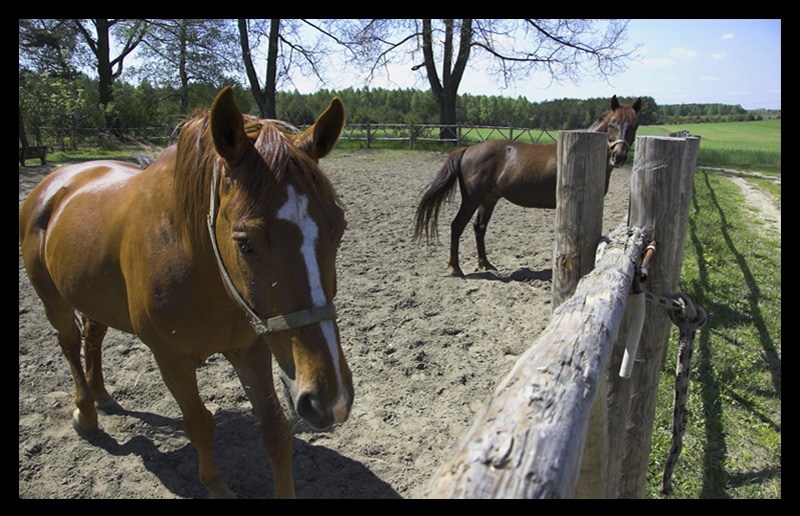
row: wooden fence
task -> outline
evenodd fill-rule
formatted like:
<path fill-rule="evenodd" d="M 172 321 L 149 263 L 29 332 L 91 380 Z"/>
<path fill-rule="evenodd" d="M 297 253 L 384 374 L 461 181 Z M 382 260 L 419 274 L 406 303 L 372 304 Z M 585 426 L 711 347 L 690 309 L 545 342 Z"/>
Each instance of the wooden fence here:
<path fill-rule="evenodd" d="M 473 423 L 420 496 L 438 498 L 588 498 L 643 497 L 654 416 L 659 371 L 669 337 L 670 319 L 662 305 L 647 303 L 642 334 L 628 337 L 642 327 L 635 323 L 632 287 L 639 277 L 643 251 L 655 235 L 659 246 L 649 266 L 645 287 L 656 297 L 674 292 L 678 282 L 699 138 L 638 137 L 632 178 L 629 218 L 601 243 L 596 220 L 602 220 L 602 198 L 606 152 L 605 134 L 577 132 L 559 132 L 558 207 L 556 211 L 557 240 L 553 262 L 553 319 L 540 337 L 520 358 L 477 415 Z M 627 340 L 639 341 L 631 378 L 620 377 L 620 369 Z"/>
<path fill-rule="evenodd" d="M 345 124 L 340 140 L 364 141 L 367 148 L 371 148 L 373 143 L 384 141 L 408 141 L 409 149 L 413 149 L 415 142 L 426 141 L 445 143 L 451 143 L 457 146 L 467 145 L 495 139 L 515 140 L 530 143 L 551 143 L 557 139 L 547 130 L 526 128 L 489 126 L 422 124 L 409 123 L 405 124 L 374 124 L 369 122 L 360 124 Z"/>
<path fill-rule="evenodd" d="M 416 142 L 426 141 L 451 143 L 457 146 L 468 145 L 494 139 L 516 140 L 531 143 L 552 143 L 557 139 L 552 133 L 542 129 L 488 126 L 423 124 L 412 123 L 401 124 L 377 124 L 373 123 L 345 124 L 340 139 L 347 141 L 363 141 L 368 149 L 376 143 L 385 142 L 407 142 L 411 150 Z M 66 129 L 51 127 L 39 127 L 32 130 L 33 138 L 39 145 L 46 145 L 53 149 L 62 150 L 75 149 L 87 143 L 96 144 L 97 140 L 110 139 L 114 137 L 107 129 L 87 128 Z M 174 142 L 177 135 L 172 127 L 144 127 L 124 129 L 123 136 L 139 141 L 147 141 L 163 146 Z"/>

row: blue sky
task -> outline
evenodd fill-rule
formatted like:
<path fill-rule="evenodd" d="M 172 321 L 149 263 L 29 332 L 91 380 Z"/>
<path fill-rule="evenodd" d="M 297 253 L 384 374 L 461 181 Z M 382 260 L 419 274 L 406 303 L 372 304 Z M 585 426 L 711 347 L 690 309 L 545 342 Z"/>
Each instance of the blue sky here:
<path fill-rule="evenodd" d="M 630 43 L 642 45 L 639 58 L 632 62 L 626 72 L 609 80 L 614 87 L 586 85 L 589 90 L 611 92 L 614 88 L 624 95 L 647 95 L 655 98 L 659 104 L 671 104 L 701 102 L 717 102 L 729 104 L 741 104 L 745 109 L 766 108 L 781 109 L 781 20 L 639 20 L 630 21 L 628 28 Z"/>
<path fill-rule="evenodd" d="M 628 48 L 640 46 L 635 59 L 629 63 L 626 71 L 610 78 L 608 82 L 586 80 L 576 85 L 550 83 L 549 78 L 540 77 L 518 82 L 514 88 L 504 89 L 479 70 L 471 69 L 466 72 L 458 93 L 463 93 L 517 97 L 521 95 L 533 102 L 563 98 L 585 98 L 619 96 L 651 96 L 660 104 L 703 103 L 739 104 L 746 109 L 768 108 L 781 109 L 781 20 L 720 20 L 704 19 L 698 20 L 632 19 L 628 26 Z M 406 64 L 390 68 L 390 81 L 376 80 L 370 86 L 391 88 L 404 87 L 428 88 L 427 84 Z M 329 88 L 360 87 L 363 83 L 342 78 L 324 85 Z M 299 91 L 306 92 L 306 88 L 297 83 Z M 312 91 L 321 85 L 307 85 Z"/>

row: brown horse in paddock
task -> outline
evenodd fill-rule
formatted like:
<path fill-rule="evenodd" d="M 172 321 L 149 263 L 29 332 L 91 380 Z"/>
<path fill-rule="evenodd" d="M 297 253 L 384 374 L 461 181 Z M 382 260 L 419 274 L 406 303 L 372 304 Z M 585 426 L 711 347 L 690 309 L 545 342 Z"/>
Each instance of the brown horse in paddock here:
<path fill-rule="evenodd" d="M 332 300 L 336 293 L 335 257 L 345 226 L 344 213 L 333 187 L 317 164 L 336 144 L 345 120 L 341 100 L 335 98 L 313 126 L 300 135 L 290 135 L 271 122 L 241 115 L 229 87 L 218 95 L 209 111 L 183 123 L 176 145 L 169 147 L 145 171 L 123 162 L 101 161 L 67 166 L 53 172 L 32 191 L 19 213 L 19 236 L 25 267 L 68 361 L 75 385 L 74 427 L 82 434 L 97 428 L 96 406 L 114 402 L 105 388 L 101 368 L 101 341 L 108 326 L 138 335 L 153 352 L 164 381 L 181 407 L 187 436 L 199 451 L 199 476 L 214 498 L 232 496 L 212 455 L 213 417 L 200 399 L 195 369 L 211 355 L 220 352 L 232 363 L 258 417 L 263 444 L 272 464 L 276 497 L 295 496 L 291 466 L 292 432 L 273 388 L 272 355 L 288 378 L 296 412 L 317 429 L 346 421 L 353 399 L 352 377 L 342 351 Z M 75 313 L 84 319 L 86 374 L 81 363 L 81 332 Z"/>
<path fill-rule="evenodd" d="M 437 235 L 438 214 L 442 203 L 451 197 L 456 183 L 460 186 L 462 203 L 451 225 L 451 240 L 449 266 L 454 276 L 463 276 L 458 259 L 459 239 L 473 213 L 478 211 L 474 224 L 479 268 L 496 270 L 486 257 L 484 238 L 489 220 L 498 199 L 504 198 L 517 205 L 530 208 L 556 208 L 557 144 L 541 145 L 502 140 L 490 140 L 471 147 L 463 147 L 452 152 L 434 179 L 428 186 L 416 211 L 414 238 L 419 241 L 424 233 L 428 240 Z M 613 95 L 610 110 L 604 112 L 586 131 L 608 133 L 609 146 L 605 188 L 607 192 L 612 169 L 624 165 L 638 127 L 637 114 L 641 106 L 641 98 L 632 105 L 621 105 Z"/>

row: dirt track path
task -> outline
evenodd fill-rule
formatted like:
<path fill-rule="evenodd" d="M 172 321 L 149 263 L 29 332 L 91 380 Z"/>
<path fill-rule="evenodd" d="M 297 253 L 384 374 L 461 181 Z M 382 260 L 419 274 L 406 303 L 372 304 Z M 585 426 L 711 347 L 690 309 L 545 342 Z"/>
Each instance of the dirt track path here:
<path fill-rule="evenodd" d="M 746 179 L 735 175 L 729 175 L 728 178 L 739 186 L 748 203 L 758 210 L 764 220 L 781 235 L 781 210 L 777 208 L 772 197 L 756 185 Z"/>

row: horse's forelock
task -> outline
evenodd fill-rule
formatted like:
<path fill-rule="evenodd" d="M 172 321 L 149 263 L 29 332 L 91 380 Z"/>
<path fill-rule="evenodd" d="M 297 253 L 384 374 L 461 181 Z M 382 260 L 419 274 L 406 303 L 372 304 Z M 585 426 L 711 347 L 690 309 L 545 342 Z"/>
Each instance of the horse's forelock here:
<path fill-rule="evenodd" d="M 259 119 L 245 114 L 243 121 L 245 132 L 252 143 L 255 151 L 246 156 L 241 168 L 245 173 L 239 177 L 240 185 L 247 194 L 250 206 L 243 209 L 255 209 L 273 187 L 284 179 L 289 173 L 301 189 L 320 199 L 331 198 L 338 202 L 338 198 L 333 187 L 316 162 L 294 146 L 290 132 L 295 131 L 293 127 L 283 122 Z M 215 166 L 221 165 L 221 159 L 215 151 L 209 128 L 209 112 L 205 111 L 179 124 L 175 178 L 176 207 L 179 212 L 186 214 L 185 221 L 187 229 L 193 227 L 202 231 L 209 205 L 212 172 Z"/>

